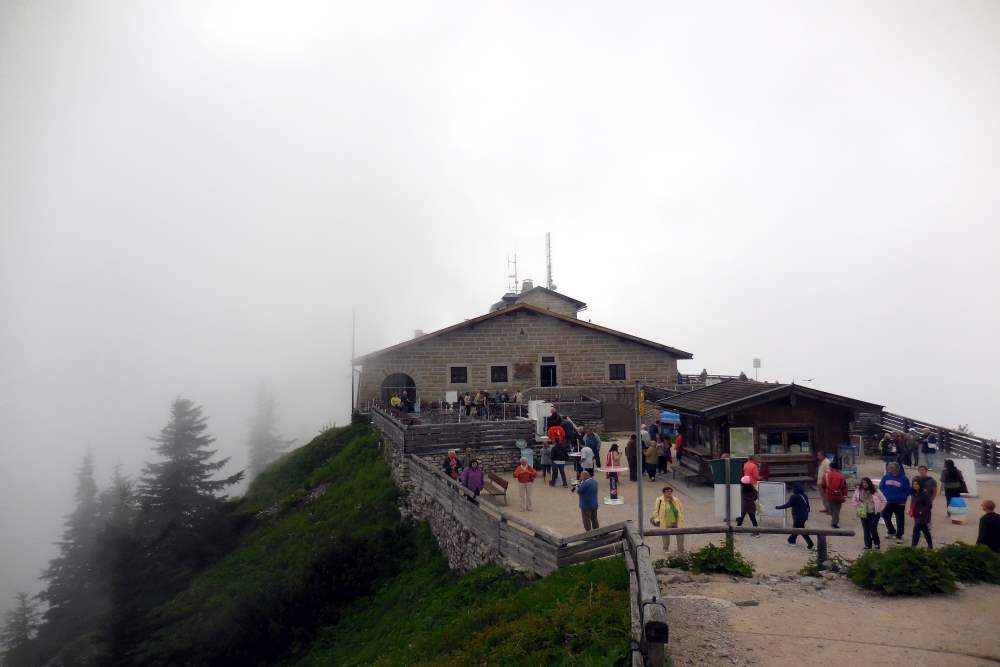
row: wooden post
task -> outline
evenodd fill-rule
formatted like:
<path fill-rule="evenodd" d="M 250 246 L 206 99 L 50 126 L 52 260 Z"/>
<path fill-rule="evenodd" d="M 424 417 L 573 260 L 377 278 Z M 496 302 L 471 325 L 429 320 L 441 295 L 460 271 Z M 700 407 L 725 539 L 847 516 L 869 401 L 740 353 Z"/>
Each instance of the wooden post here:
<path fill-rule="evenodd" d="M 817 559 L 820 564 L 828 560 L 828 551 L 827 536 L 822 534 L 817 535 Z"/>

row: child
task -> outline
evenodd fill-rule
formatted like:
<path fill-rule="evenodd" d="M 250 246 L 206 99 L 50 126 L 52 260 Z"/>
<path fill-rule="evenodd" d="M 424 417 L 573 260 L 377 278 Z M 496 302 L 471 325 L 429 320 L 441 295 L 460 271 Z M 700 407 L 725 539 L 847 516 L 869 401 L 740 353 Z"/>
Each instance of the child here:
<path fill-rule="evenodd" d="M 811 509 L 809 501 L 806 495 L 802 482 L 795 482 L 793 485 L 793 492 L 785 504 L 777 506 L 775 509 L 785 509 L 789 508 L 792 510 L 793 528 L 804 528 L 809 516 Z M 809 535 L 803 535 L 808 550 L 812 550 L 814 547 L 813 541 Z M 798 535 L 792 534 L 787 539 L 788 543 L 795 545 Z"/>
<path fill-rule="evenodd" d="M 542 443 L 543 445 L 541 451 L 541 463 L 543 480 L 546 480 L 552 468 L 552 449 L 548 441 Z"/>

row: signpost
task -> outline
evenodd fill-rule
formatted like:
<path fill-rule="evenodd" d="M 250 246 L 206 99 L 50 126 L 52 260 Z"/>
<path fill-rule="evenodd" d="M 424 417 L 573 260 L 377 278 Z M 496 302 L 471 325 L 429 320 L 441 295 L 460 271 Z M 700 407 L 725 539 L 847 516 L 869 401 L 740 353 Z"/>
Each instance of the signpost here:
<path fill-rule="evenodd" d="M 635 397 L 636 401 L 635 420 L 635 442 L 637 462 L 637 467 L 642 459 L 642 454 L 641 425 L 640 419 L 644 412 L 644 406 L 645 394 L 644 390 L 640 388 L 640 384 L 637 380 L 635 383 Z M 641 472 L 643 468 L 639 467 L 640 473 L 638 477 L 637 490 L 637 524 L 640 538 L 644 538 L 643 503 L 643 483 L 644 477 Z"/>

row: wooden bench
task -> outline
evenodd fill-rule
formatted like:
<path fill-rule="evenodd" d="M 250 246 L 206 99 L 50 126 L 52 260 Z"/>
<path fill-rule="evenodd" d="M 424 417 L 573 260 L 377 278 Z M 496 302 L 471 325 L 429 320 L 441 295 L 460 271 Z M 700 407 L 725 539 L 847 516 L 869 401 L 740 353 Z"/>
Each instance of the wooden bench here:
<path fill-rule="evenodd" d="M 483 489 L 482 493 L 489 496 L 502 496 L 505 506 L 507 505 L 507 490 L 509 481 L 489 471 L 487 481 Z"/>

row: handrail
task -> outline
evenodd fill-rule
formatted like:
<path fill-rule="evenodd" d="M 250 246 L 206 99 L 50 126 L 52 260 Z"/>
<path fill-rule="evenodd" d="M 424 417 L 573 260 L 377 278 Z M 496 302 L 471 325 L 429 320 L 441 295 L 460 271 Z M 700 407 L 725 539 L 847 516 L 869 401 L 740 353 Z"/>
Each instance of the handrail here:
<path fill-rule="evenodd" d="M 935 430 L 939 434 L 940 444 L 945 452 L 955 451 L 964 456 L 977 459 L 981 465 L 995 469 L 1000 469 L 1000 442 L 994 439 L 972 435 L 938 425 L 905 416 L 883 411 L 880 418 L 879 425 L 885 430 L 890 430 L 902 432 L 913 426 Z"/>

